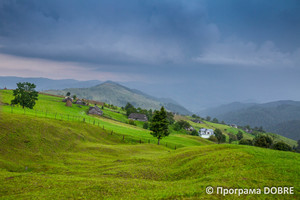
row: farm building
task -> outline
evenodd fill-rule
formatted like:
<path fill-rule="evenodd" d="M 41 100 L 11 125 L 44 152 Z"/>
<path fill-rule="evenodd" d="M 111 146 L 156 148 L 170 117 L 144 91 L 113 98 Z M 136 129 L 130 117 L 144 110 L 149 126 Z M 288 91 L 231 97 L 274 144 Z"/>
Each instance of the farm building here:
<path fill-rule="evenodd" d="M 231 124 L 230 126 L 234 128 L 238 128 L 239 127 L 235 124 Z"/>
<path fill-rule="evenodd" d="M 184 130 L 190 131 L 194 131 L 195 129 L 191 126 L 187 128 Z"/>
<path fill-rule="evenodd" d="M 81 105 L 85 105 L 87 104 L 83 101 L 78 99 L 75 103 L 76 104 Z"/>
<path fill-rule="evenodd" d="M 213 135 L 214 135 L 214 130 L 212 129 L 207 129 L 203 128 L 198 131 L 200 137 L 204 138 L 208 138 Z"/>
<path fill-rule="evenodd" d="M 90 107 L 88 113 L 89 114 L 97 115 L 102 116 L 103 115 L 103 111 L 98 107 L 95 105 L 94 107 Z"/>
<path fill-rule="evenodd" d="M 203 122 L 202 121 L 193 119 L 194 120 L 190 120 L 195 123 L 203 124 Z"/>
<path fill-rule="evenodd" d="M 128 119 L 139 121 L 148 121 L 148 119 L 146 115 L 145 114 L 135 113 L 131 113 L 128 117 Z"/>

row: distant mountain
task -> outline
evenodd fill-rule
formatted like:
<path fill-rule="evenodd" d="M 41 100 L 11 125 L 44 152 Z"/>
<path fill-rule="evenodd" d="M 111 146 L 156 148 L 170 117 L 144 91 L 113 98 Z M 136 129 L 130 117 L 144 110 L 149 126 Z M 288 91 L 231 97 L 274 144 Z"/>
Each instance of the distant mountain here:
<path fill-rule="evenodd" d="M 279 134 L 296 140 L 300 139 L 300 101 L 294 101 L 286 100 L 282 101 L 279 101 L 261 104 L 250 104 L 234 103 L 226 105 L 211 109 L 208 109 L 198 114 L 203 114 L 215 117 L 220 120 L 223 120 L 227 123 L 232 123 L 240 125 L 249 125 L 252 127 L 258 126 L 263 126 L 265 130 Z"/>
<path fill-rule="evenodd" d="M 203 117 L 210 116 L 214 116 L 212 117 L 223 115 L 221 114 L 226 114 L 226 113 L 235 111 L 248 108 L 252 106 L 256 105 L 258 104 L 252 103 L 248 103 L 234 102 L 232 103 L 223 105 L 216 107 L 210 108 L 203 110 L 202 111 L 197 113 L 198 114 Z"/>
<path fill-rule="evenodd" d="M 81 81 L 70 79 L 55 80 L 46 78 L 26 78 L 10 76 L 0 76 L 0 88 L 8 87 L 6 88 L 11 89 L 17 88 L 16 87 L 16 83 L 21 82 L 29 82 L 33 83 L 37 85 L 37 89 L 38 91 L 47 90 L 54 90 L 52 89 L 58 90 L 68 88 L 76 88 L 81 87 L 81 88 L 94 86 L 100 84 L 101 82 L 96 80 L 86 81 Z"/>
<path fill-rule="evenodd" d="M 173 112 L 177 112 L 181 114 L 188 115 L 192 113 L 173 100 L 164 98 L 160 99 L 160 98 L 153 97 L 135 89 L 131 89 L 126 87 L 122 85 L 111 81 L 108 81 L 101 84 L 88 88 L 70 88 L 62 90 L 50 90 L 45 92 L 58 95 L 65 95 L 68 91 L 72 95 L 76 95 L 77 97 L 87 99 L 100 101 L 119 106 L 125 106 L 129 102 L 135 106 L 135 107 L 139 107 L 147 109 L 160 109 L 161 106 L 163 106 L 168 110 Z"/>

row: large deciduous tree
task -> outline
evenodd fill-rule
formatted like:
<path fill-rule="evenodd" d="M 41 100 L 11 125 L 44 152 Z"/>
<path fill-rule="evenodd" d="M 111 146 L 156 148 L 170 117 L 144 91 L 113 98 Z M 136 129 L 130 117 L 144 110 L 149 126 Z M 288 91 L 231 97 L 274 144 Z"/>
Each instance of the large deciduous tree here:
<path fill-rule="evenodd" d="M 162 106 L 160 111 L 155 111 L 155 113 L 152 119 L 151 126 L 150 124 L 151 135 L 152 135 L 158 139 L 158 145 L 160 144 L 160 140 L 164 137 L 165 137 L 169 135 L 169 130 L 168 128 L 169 122 L 167 118 L 167 113 L 164 108 Z"/>
<path fill-rule="evenodd" d="M 13 92 L 14 97 L 15 97 L 11 102 L 11 103 L 16 105 L 19 104 L 24 108 L 26 107 L 31 109 L 34 107 L 36 99 L 37 101 L 38 99 L 38 93 L 39 92 L 35 91 L 36 85 L 32 83 L 26 82 L 22 82 L 24 83 L 19 82 L 18 84 L 17 82 L 17 87 Z"/>

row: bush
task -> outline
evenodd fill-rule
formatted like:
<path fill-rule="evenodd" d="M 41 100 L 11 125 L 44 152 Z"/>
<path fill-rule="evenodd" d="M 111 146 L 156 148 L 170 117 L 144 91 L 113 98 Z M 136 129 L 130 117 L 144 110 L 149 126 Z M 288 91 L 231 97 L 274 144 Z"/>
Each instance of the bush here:
<path fill-rule="evenodd" d="M 233 141 L 237 141 L 237 136 L 231 133 L 228 133 L 229 139 L 229 143 L 231 143 Z"/>
<path fill-rule="evenodd" d="M 215 135 L 219 144 L 225 142 L 226 141 L 226 137 L 223 133 L 222 135 L 222 131 L 220 129 L 216 129 L 214 132 Z"/>
<path fill-rule="evenodd" d="M 236 135 L 238 140 L 244 139 L 243 138 L 243 133 L 240 131 L 238 131 L 237 135 Z"/>
<path fill-rule="evenodd" d="M 148 129 L 149 125 L 148 122 L 145 122 L 143 125 L 144 130 L 145 129 Z"/>
<path fill-rule="evenodd" d="M 252 145 L 252 140 L 248 139 L 241 139 L 239 142 L 240 145 L 248 145 L 252 146 L 253 144 Z"/>
<path fill-rule="evenodd" d="M 132 125 L 136 126 L 135 122 L 133 121 L 135 120 L 130 119 L 129 122 L 130 125 Z"/>
<path fill-rule="evenodd" d="M 209 140 L 216 143 L 218 142 L 217 138 L 213 135 L 212 135 L 207 139 Z"/>
<path fill-rule="evenodd" d="M 191 126 L 187 121 L 181 120 L 177 122 L 176 122 L 174 126 L 174 130 L 179 131 L 181 129 L 185 129 L 190 127 Z"/>
<path fill-rule="evenodd" d="M 273 142 L 273 140 L 269 137 L 265 135 L 260 135 L 256 137 L 253 140 L 253 145 L 256 146 L 266 148 L 270 148 L 272 146 Z"/>
<path fill-rule="evenodd" d="M 286 151 L 292 151 L 291 145 L 290 147 L 288 144 L 287 144 L 283 142 L 278 142 L 273 145 L 273 149 L 277 150 Z"/>
<path fill-rule="evenodd" d="M 195 130 L 193 130 L 190 134 L 194 136 L 199 136 L 198 132 Z"/>

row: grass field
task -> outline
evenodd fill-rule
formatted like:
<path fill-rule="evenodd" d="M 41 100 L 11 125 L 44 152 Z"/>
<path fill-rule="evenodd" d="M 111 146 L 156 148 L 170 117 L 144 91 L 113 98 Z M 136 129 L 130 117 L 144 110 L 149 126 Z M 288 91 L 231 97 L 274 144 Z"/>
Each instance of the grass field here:
<path fill-rule="evenodd" d="M 42 114 L 24 114 L 22 109 L 16 107 L 12 114 L 9 106 L 3 105 L 0 120 L 0 199 L 219 199 L 224 196 L 215 194 L 209 195 L 204 193 L 207 186 L 233 188 L 262 188 L 266 186 L 294 186 L 295 195 L 245 195 L 241 196 L 233 195 L 225 196 L 230 199 L 300 199 L 300 154 L 240 145 L 227 144 L 217 145 L 199 137 L 176 134 L 162 140 L 171 145 L 177 144 L 180 148 L 175 149 L 169 146 L 144 143 L 140 144 L 138 138 L 153 139 L 149 132 L 143 129 L 105 118 L 97 119 L 105 126 L 105 130 L 99 126 L 75 120 L 58 119 L 46 117 Z M 88 118 L 83 109 L 75 106 L 68 108 L 55 97 L 43 96 L 41 95 L 35 109 L 59 111 L 71 115 L 81 115 Z M 10 100 L 9 91 L 0 91 L 4 104 Z M 125 141 L 121 138 L 125 134 Z M 115 131 L 111 135 L 111 130 Z"/>

